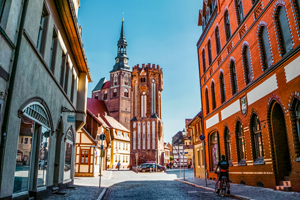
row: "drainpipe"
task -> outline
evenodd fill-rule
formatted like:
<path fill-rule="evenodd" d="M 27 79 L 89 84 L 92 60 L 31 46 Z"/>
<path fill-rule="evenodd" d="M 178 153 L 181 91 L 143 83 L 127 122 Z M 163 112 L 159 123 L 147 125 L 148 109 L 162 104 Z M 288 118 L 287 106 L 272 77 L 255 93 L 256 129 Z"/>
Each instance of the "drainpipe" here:
<path fill-rule="evenodd" d="M 9 121 L 9 116 L 11 108 L 12 98 L 15 80 L 16 73 L 20 50 L 21 43 L 26 14 L 29 0 L 24 0 L 23 10 L 22 13 L 19 30 L 16 48 L 15 51 L 14 59 L 10 77 L 9 84 L 7 99 L 5 109 L 5 113 L 4 113 L 1 138 L 0 151 L 0 189 L 1 187 L 2 180 L 3 166 L 4 158 L 6 142 L 6 138 Z"/>

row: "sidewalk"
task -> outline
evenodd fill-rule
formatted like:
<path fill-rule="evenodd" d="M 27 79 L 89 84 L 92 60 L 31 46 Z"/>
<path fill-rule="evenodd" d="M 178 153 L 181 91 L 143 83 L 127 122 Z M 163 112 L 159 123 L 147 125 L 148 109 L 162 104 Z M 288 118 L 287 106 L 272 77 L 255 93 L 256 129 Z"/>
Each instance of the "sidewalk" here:
<path fill-rule="evenodd" d="M 235 195 L 241 199 L 246 199 L 265 200 L 267 199 L 278 200 L 286 199 L 291 200 L 299 200 L 300 198 L 300 193 L 294 192 L 289 192 L 277 191 L 272 189 L 259 187 L 250 186 L 238 184 L 234 184 L 230 184 L 231 190 L 231 194 Z M 216 189 L 215 188 L 215 183 L 217 183 L 213 180 L 207 180 L 207 188 L 205 184 L 205 179 L 203 179 L 192 177 L 194 178 L 186 178 L 184 182 L 194 184 L 205 189 L 212 190 Z M 176 179 L 179 181 L 183 182 L 183 179 Z"/>

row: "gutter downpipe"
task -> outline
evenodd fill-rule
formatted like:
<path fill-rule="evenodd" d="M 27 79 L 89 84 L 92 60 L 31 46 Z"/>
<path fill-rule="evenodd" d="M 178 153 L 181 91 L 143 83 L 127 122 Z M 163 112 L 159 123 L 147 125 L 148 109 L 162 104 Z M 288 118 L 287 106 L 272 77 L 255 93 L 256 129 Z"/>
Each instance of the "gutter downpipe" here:
<path fill-rule="evenodd" d="M 19 57 L 20 49 L 25 21 L 27 10 L 29 0 L 24 0 L 23 10 L 22 13 L 19 30 L 16 48 L 15 50 L 14 59 L 9 82 L 9 86 L 8 91 L 7 100 L 5 108 L 5 113 L 4 113 L 1 138 L 0 151 L 0 189 L 1 191 L 2 179 L 3 167 L 5 151 L 6 142 L 6 138 L 9 121 L 9 116 L 11 108 L 12 98 L 15 81 L 15 79 L 17 68 L 18 61 Z"/>

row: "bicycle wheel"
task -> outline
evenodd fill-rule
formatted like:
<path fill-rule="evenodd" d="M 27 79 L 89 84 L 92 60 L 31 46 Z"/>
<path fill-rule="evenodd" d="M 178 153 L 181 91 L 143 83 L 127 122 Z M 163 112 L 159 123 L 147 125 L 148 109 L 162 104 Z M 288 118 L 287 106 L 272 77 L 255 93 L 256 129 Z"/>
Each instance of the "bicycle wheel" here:
<path fill-rule="evenodd" d="M 224 197 L 226 194 L 226 188 L 227 190 L 226 184 L 227 183 L 223 182 L 223 186 L 220 192 L 222 197 Z"/>

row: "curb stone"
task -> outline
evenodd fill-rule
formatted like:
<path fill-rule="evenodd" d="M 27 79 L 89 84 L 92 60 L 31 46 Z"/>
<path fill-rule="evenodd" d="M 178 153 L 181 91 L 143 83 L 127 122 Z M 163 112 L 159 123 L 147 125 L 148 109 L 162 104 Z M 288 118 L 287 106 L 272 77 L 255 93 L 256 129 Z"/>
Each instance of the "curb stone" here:
<path fill-rule="evenodd" d="M 97 200 L 101 200 L 104 196 L 107 189 L 108 188 L 104 188 L 98 197 Z"/>
<path fill-rule="evenodd" d="M 189 185 L 200 188 L 211 191 L 215 192 L 215 190 L 211 188 L 203 186 L 198 185 L 193 183 L 190 183 L 190 182 L 177 179 L 175 179 L 173 180 L 188 184 Z M 227 196 L 236 198 L 242 200 L 252 200 L 251 198 L 239 195 L 235 195 L 231 194 L 229 195 L 227 195 Z"/>

